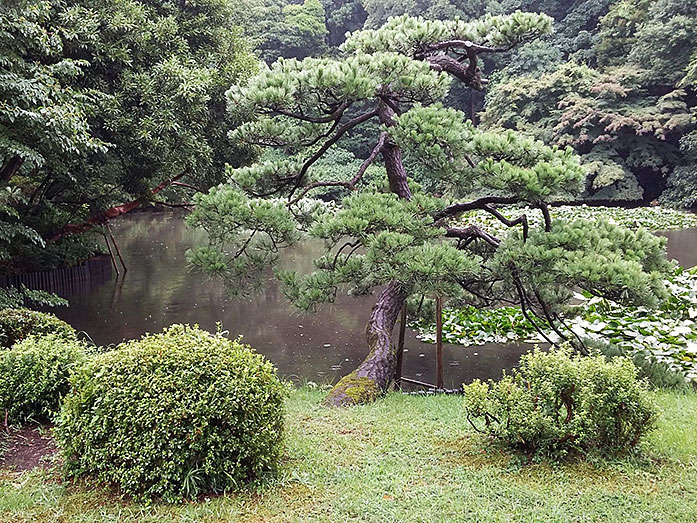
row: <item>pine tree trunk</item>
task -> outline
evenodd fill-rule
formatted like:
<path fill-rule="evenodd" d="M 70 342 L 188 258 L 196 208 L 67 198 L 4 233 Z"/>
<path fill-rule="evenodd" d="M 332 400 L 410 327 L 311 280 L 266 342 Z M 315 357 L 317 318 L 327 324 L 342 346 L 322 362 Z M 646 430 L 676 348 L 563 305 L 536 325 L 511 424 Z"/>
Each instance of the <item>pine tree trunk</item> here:
<path fill-rule="evenodd" d="M 396 283 L 392 281 L 381 293 L 372 311 L 366 329 L 366 334 L 369 350 L 369 354 L 357 369 L 340 380 L 327 397 L 326 403 L 332 406 L 347 406 L 372 401 L 385 392 L 395 376 L 397 358 L 396 347 L 391 338 L 392 332 L 408 293 Z"/>
<path fill-rule="evenodd" d="M 368 355 L 357 369 L 340 380 L 326 398 L 326 403 L 332 406 L 346 406 L 369 402 L 375 399 L 385 392 L 395 376 L 397 359 L 396 348 L 391 338 L 393 329 L 409 293 L 399 284 L 393 281 L 385 287 L 373 308 L 366 329 L 366 335 L 369 351 Z M 388 177 L 390 189 L 401 198 L 409 200 L 412 196 L 408 184 L 400 148 L 388 140 L 382 153 Z M 387 126 L 395 125 L 394 117 L 396 113 L 392 105 L 381 102 L 379 108 L 380 121 Z"/>

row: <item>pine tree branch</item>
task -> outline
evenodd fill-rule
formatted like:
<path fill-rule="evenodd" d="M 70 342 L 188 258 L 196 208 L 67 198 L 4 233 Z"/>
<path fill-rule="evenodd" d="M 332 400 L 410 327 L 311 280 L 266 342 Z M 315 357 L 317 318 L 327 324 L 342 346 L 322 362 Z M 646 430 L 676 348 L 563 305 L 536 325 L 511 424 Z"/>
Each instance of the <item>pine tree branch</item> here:
<path fill-rule="evenodd" d="M 494 196 L 490 197 L 485 197 L 469 202 L 455 203 L 434 214 L 434 220 L 437 221 L 450 217 L 456 216 L 465 212 L 473 210 L 486 210 L 485 206 L 493 204 L 513 204 L 520 200 L 516 197 L 503 197 Z"/>
<path fill-rule="evenodd" d="M 289 205 L 295 204 L 299 201 L 311 190 L 321 187 L 343 187 L 349 190 L 354 191 L 357 183 L 361 180 L 368 168 L 374 161 L 385 145 L 387 138 L 387 133 L 383 132 L 380 136 L 379 140 L 369 156 L 364 161 L 359 168 L 355 176 L 350 181 L 320 181 L 314 182 L 304 187 L 300 194 L 296 197 L 289 201 Z"/>
<path fill-rule="evenodd" d="M 348 109 L 354 102 L 350 101 L 341 104 L 332 112 L 326 116 L 316 117 L 308 116 L 297 112 L 289 111 L 285 109 L 277 108 L 271 108 L 269 112 L 280 114 L 295 119 L 312 123 L 326 123 L 340 119 L 347 108 Z"/>
<path fill-rule="evenodd" d="M 476 239 L 481 239 L 493 247 L 499 247 L 501 240 L 490 234 L 479 226 L 473 225 L 469 225 L 466 227 L 447 227 L 445 237 L 452 238 L 456 238 L 460 240 L 470 241 Z"/>
<path fill-rule="evenodd" d="M 289 178 L 295 180 L 295 186 L 290 196 L 299 188 L 302 181 L 310 167 L 317 161 L 347 132 L 358 125 L 378 115 L 378 109 L 373 110 L 362 114 L 354 118 L 338 128 L 334 135 L 325 142 L 303 165 L 299 173 Z"/>

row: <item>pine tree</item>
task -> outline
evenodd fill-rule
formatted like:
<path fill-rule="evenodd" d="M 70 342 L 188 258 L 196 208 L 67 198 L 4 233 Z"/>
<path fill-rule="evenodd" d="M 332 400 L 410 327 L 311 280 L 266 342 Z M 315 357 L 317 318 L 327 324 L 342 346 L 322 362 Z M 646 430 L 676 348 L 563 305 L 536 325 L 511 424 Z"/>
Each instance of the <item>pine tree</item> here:
<path fill-rule="evenodd" d="M 440 105 L 453 80 L 476 90 L 487 84 L 479 68 L 480 56 L 504 51 L 550 31 L 552 20 L 544 15 L 517 12 L 508 16 L 490 16 L 477 21 L 427 21 L 406 16 L 395 18 L 379 29 L 358 31 L 347 38 L 340 59 L 280 60 L 242 86 L 233 87 L 228 93 L 230 107 L 247 122 L 231 133 L 231 139 L 264 149 L 277 148 L 286 153 L 244 168 L 230 169 L 230 182 L 198 197 L 188 223 L 208 232 L 210 245 L 189 252 L 190 262 L 236 287 L 255 281 L 254 275 L 277 259 L 279 251 L 307 235 L 324 241 L 327 253 L 315 261 L 315 270 L 308 275 L 277 271 L 289 299 L 307 311 L 334 300 L 340 290 L 353 295 L 379 293 L 366 328 L 368 354 L 362 364 L 334 387 L 327 400 L 330 405 L 347 405 L 368 401 L 385 391 L 393 380 L 397 356 L 390 334 L 407 299 L 437 296 L 491 307 L 502 301 L 520 304 L 526 314 L 535 312 L 555 326 L 562 337 L 572 338 L 560 322 L 560 313 L 577 287 L 601 295 L 637 303 L 653 303 L 662 296 L 661 271 L 667 268 L 662 241 L 643 231 L 633 233 L 606 223 L 567 224 L 553 221 L 548 202 L 578 193 L 586 175 L 573 151 L 550 146 L 512 132 L 485 132 L 474 127 L 460 111 Z M 372 151 L 349 179 L 325 177 L 330 169 L 315 167 L 350 131 L 379 121 Z M 523 212 L 511 221 L 500 214 L 499 205 L 522 203 L 543 209 L 544 225 L 532 228 Z M 475 223 L 457 220 L 466 210 L 492 214 L 511 229 L 501 237 Z M 443 197 L 426 193 L 408 177 L 404 157 L 445 190 Z M 328 187 L 342 192 L 336 209 L 307 204 L 309 196 Z M 382 179 L 373 171 L 367 180 L 366 173 L 373 164 L 381 164 Z"/>

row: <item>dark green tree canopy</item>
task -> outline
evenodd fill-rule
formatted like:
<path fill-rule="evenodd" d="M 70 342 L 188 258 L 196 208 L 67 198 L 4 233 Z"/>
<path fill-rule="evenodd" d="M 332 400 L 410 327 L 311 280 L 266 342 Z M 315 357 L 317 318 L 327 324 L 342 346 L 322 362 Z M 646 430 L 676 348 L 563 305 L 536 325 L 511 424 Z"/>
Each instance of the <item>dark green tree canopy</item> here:
<path fill-rule="evenodd" d="M 93 253 L 94 245 L 75 237 L 54 243 L 43 241 L 57 237 L 72 224 L 85 221 L 126 200 L 151 199 L 153 188 L 176 177 L 188 177 L 188 182 L 204 189 L 222 181 L 225 161 L 244 161 L 246 155 L 227 140 L 227 131 L 234 123 L 228 118 L 224 93 L 230 85 L 256 70 L 256 62 L 234 24 L 236 5 L 232 0 L 148 1 L 18 0 L 0 13 L 0 96 L 0 178 L 9 191 L 0 204 L 0 226 L 7 231 L 0 239 L 5 270 L 24 270 L 76 263 Z"/>

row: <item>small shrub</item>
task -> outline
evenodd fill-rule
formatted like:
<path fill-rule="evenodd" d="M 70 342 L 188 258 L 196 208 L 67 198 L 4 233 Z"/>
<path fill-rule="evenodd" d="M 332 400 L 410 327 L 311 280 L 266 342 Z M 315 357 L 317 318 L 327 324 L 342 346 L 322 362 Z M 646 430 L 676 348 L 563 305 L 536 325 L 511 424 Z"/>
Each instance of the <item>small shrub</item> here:
<path fill-rule="evenodd" d="M 87 358 L 84 344 L 76 340 L 69 340 L 59 335 L 53 334 L 39 337 L 33 335 L 14 345 L 13 349 L 0 351 L 0 408 L 3 415 L 6 411 L 10 421 L 48 421 L 58 412 L 61 400 L 69 391 L 69 377 L 76 367 Z"/>
<path fill-rule="evenodd" d="M 474 428 L 508 445 L 542 457 L 560 458 L 570 454 L 598 452 L 609 455 L 624 453 L 636 446 L 644 435 L 653 428 L 657 412 L 645 384 L 637 379 L 637 370 L 632 362 L 624 357 L 607 361 L 604 356 L 584 357 L 572 355 L 569 349 L 557 349 L 547 353 L 537 350 L 521 357 L 520 367 L 499 381 L 484 383 L 478 380 L 464 387 L 466 413 Z"/>
<path fill-rule="evenodd" d="M 67 475 L 74 477 L 86 475 L 118 486 L 122 492 L 142 499 L 157 497 L 172 501 L 201 494 L 229 491 L 259 478 L 265 472 L 274 468 L 281 452 L 285 387 L 277 378 L 272 364 L 248 347 L 217 334 L 212 335 L 195 327 L 174 324 L 162 332 L 122 344 L 112 351 L 96 356 L 72 378 L 73 391 L 65 398 L 56 433 L 64 457 Z"/>
<path fill-rule="evenodd" d="M 47 334 L 51 334 L 60 336 L 66 339 L 76 339 L 76 332 L 70 325 L 59 319 L 54 314 L 39 312 L 24 308 L 16 309 L 4 309 L 0 310 L 0 347 L 9 348 L 16 343 L 23 340 L 31 334 L 37 336 Z"/>

